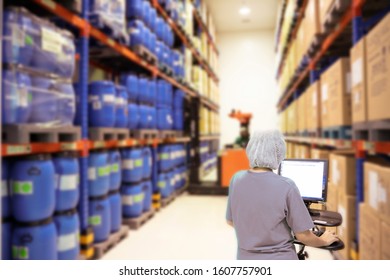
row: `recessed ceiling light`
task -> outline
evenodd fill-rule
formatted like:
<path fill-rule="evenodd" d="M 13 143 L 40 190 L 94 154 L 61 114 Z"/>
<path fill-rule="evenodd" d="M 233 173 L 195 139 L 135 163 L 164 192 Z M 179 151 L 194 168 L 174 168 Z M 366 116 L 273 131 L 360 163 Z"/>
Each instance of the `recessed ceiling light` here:
<path fill-rule="evenodd" d="M 245 5 L 241 7 L 239 11 L 240 14 L 244 16 L 246 16 L 250 14 L 251 13 L 251 9 L 247 6 L 245 6 Z"/>

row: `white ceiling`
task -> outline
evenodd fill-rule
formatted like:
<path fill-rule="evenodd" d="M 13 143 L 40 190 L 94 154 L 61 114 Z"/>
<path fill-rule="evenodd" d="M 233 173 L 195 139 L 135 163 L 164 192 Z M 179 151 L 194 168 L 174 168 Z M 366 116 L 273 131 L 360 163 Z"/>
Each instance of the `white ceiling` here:
<path fill-rule="evenodd" d="M 279 0 L 209 0 L 205 0 L 208 8 L 211 13 L 218 32 L 240 31 L 260 29 L 272 29 L 276 26 L 277 11 Z M 243 17 L 239 13 L 239 9 L 244 3 L 252 10 L 248 17 L 249 21 L 243 22 Z"/>

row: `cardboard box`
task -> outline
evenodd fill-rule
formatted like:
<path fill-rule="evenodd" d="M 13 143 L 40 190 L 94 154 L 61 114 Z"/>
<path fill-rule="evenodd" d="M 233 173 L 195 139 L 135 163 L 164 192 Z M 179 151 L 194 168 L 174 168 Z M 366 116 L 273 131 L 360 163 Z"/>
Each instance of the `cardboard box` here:
<path fill-rule="evenodd" d="M 319 11 L 320 29 L 322 34 L 324 32 L 323 25 L 324 23 L 329 10 L 333 4 L 334 0 L 320 0 L 319 3 Z"/>
<path fill-rule="evenodd" d="M 321 121 L 322 117 L 321 108 L 321 83 L 319 79 L 318 81 L 309 86 L 307 92 L 306 96 L 307 114 L 307 127 L 309 131 L 313 131 L 319 128 L 321 128 Z"/>
<path fill-rule="evenodd" d="M 287 124 L 289 133 L 294 134 L 297 132 L 297 124 L 298 120 L 297 115 L 297 109 L 296 111 L 297 105 L 297 101 L 295 101 L 291 103 L 288 109 L 288 115 Z"/>
<path fill-rule="evenodd" d="M 366 70 L 367 66 L 366 55 L 366 39 L 363 37 L 356 45 L 352 47 L 350 51 L 351 72 L 352 94 L 351 92 L 352 100 L 352 123 L 358 123 L 367 121 L 367 77 Z"/>
<path fill-rule="evenodd" d="M 329 211 L 338 211 L 338 188 L 331 183 L 328 183 L 327 194 L 326 205 L 326 209 Z"/>
<path fill-rule="evenodd" d="M 349 58 L 340 58 L 324 72 L 321 77 L 322 87 L 321 91 L 323 116 L 323 127 L 327 127 L 351 125 L 352 121 L 351 100 L 351 86 L 350 65 Z"/>
<path fill-rule="evenodd" d="M 311 151 L 311 158 L 314 159 L 324 159 L 328 160 L 329 158 L 330 152 L 329 150 L 319 149 L 312 148 Z"/>
<path fill-rule="evenodd" d="M 389 27 L 390 23 L 390 15 L 387 15 L 377 26 L 372 29 L 366 37 L 367 57 L 367 91 L 368 113 L 368 120 L 375 120 L 390 119 L 390 114 L 389 106 L 390 100 L 390 50 L 390 31 Z"/>
<path fill-rule="evenodd" d="M 304 132 L 306 129 L 307 131 L 307 117 L 306 113 L 307 109 L 306 102 L 306 92 L 305 92 L 298 98 L 297 103 L 297 112 L 298 124 L 297 128 L 298 132 Z"/>
<path fill-rule="evenodd" d="M 352 247 L 353 242 L 356 237 L 356 196 L 345 195 L 345 194 L 339 191 L 338 198 L 338 206 L 337 211 L 342 217 L 342 223 L 337 229 L 337 233 L 341 240 L 343 240 L 345 247 L 344 249 L 339 251 L 339 252 L 343 259 L 351 259 L 350 255 L 350 251 Z"/>
<path fill-rule="evenodd" d="M 381 255 L 381 221 L 379 217 L 376 212 L 372 209 L 365 203 L 361 203 L 359 206 L 359 259 L 364 260 L 376 260 L 380 259 Z"/>
<path fill-rule="evenodd" d="M 305 24 L 305 51 L 306 49 L 307 51 L 316 35 L 320 33 L 321 32 L 319 11 L 320 5 L 319 0 L 309 0 L 307 6 L 306 5 L 305 16 L 306 19 Z"/>
<path fill-rule="evenodd" d="M 364 201 L 372 208 L 377 211 L 380 218 L 390 224 L 390 167 L 388 166 L 379 165 L 378 163 L 368 162 L 368 161 L 364 163 Z"/>
<path fill-rule="evenodd" d="M 390 224 L 386 223 L 387 222 L 382 221 L 381 226 L 381 259 L 384 260 L 390 260 Z"/>
<path fill-rule="evenodd" d="M 345 154 L 331 153 L 329 159 L 329 181 L 339 189 L 340 193 L 350 195 L 356 195 L 356 161 L 354 155 L 349 154 Z"/>

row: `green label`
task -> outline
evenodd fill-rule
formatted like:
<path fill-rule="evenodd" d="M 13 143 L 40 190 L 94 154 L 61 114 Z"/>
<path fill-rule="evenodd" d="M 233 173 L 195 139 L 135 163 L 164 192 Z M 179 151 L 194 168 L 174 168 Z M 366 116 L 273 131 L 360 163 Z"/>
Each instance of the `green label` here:
<path fill-rule="evenodd" d="M 12 249 L 12 255 L 14 259 L 18 259 L 27 260 L 29 258 L 28 249 L 29 248 L 25 247 L 13 246 Z"/>
<path fill-rule="evenodd" d="M 33 99 L 32 94 L 31 92 L 28 92 L 28 97 L 27 95 L 28 99 L 28 103 L 31 104 L 32 102 L 32 97 Z"/>
<path fill-rule="evenodd" d="M 140 194 L 139 194 L 133 197 L 134 201 L 134 203 L 139 203 L 143 201 L 144 199 L 144 194 L 142 193 Z"/>
<path fill-rule="evenodd" d="M 32 182 L 12 182 L 12 190 L 14 194 L 29 195 L 31 195 L 33 192 L 33 187 Z"/>
<path fill-rule="evenodd" d="M 111 172 L 115 173 L 119 172 L 119 164 L 115 164 L 111 165 Z"/>
<path fill-rule="evenodd" d="M 93 226 L 97 226 L 101 225 L 101 216 L 97 215 L 95 216 L 93 216 L 89 217 L 89 224 Z"/>
<path fill-rule="evenodd" d="M 104 166 L 106 167 L 102 167 L 98 168 L 98 176 L 101 177 L 108 176 L 110 174 L 110 170 L 111 170 L 110 166 Z"/>
<path fill-rule="evenodd" d="M 161 188 L 165 188 L 166 186 L 166 182 L 165 181 L 162 181 L 158 182 L 158 187 Z"/>
<path fill-rule="evenodd" d="M 162 160 L 166 160 L 169 159 L 169 154 L 167 153 L 163 153 L 162 155 L 161 153 L 161 158 Z"/>
<path fill-rule="evenodd" d="M 28 45 L 33 45 L 33 40 L 31 36 L 27 35 L 25 37 L 25 44 Z"/>
<path fill-rule="evenodd" d="M 142 167 L 143 165 L 143 160 L 142 159 L 138 159 L 136 160 L 135 161 L 135 167 Z"/>

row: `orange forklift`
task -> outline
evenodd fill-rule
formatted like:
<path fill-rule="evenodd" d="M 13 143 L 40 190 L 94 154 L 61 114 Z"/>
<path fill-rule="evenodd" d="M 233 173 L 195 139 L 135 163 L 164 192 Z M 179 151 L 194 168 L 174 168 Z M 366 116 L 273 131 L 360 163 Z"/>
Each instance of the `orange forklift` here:
<path fill-rule="evenodd" d="M 217 181 L 207 181 L 191 182 L 189 189 L 190 194 L 207 194 L 224 195 L 228 194 L 228 189 L 232 176 L 237 172 L 249 168 L 249 163 L 246 154 L 245 149 L 250 137 L 249 128 L 252 115 L 251 113 L 244 113 L 238 110 L 232 110 L 228 117 L 238 119 L 240 126 L 240 135 L 236 139 L 234 143 L 226 145 L 223 150 L 219 151 L 218 155 L 217 172 Z"/>

